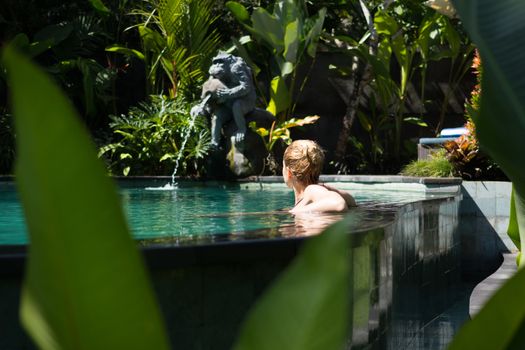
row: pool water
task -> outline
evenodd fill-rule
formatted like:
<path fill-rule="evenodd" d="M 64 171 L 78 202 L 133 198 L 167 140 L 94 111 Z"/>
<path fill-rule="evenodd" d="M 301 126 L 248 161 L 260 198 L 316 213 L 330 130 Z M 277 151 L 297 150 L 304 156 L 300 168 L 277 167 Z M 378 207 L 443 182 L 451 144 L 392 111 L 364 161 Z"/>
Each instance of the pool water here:
<path fill-rule="evenodd" d="M 265 229 L 296 225 L 298 220 L 284 209 L 293 207 L 293 192 L 283 184 L 275 184 L 262 188 L 256 184 L 243 185 L 228 183 L 216 183 L 212 185 L 204 183 L 183 182 L 174 190 L 151 189 L 146 183 L 134 184 L 121 184 L 119 191 L 125 214 L 134 237 L 140 239 L 184 237 L 188 238 L 222 234 L 227 235 Z M 26 244 L 28 240 L 23 211 L 13 182 L 0 182 L 0 245 L 13 245 Z M 426 197 L 422 194 L 362 191 L 353 193 L 358 203 L 370 207 L 378 203 L 396 203 L 417 200 Z M 367 214 L 362 214 L 364 220 Z"/>

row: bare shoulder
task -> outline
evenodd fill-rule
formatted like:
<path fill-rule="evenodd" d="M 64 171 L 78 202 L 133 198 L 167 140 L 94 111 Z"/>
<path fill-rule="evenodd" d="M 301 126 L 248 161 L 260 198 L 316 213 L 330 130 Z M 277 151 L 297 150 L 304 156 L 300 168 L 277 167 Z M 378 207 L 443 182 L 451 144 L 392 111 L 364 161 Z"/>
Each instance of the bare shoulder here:
<path fill-rule="evenodd" d="M 336 193 L 344 199 L 348 207 L 353 207 L 357 206 L 356 202 L 352 195 L 348 192 L 344 190 L 340 190 L 334 187 L 328 185 L 323 183 L 322 187 L 324 187 L 328 190 L 332 192 Z"/>
<path fill-rule="evenodd" d="M 329 190 L 323 186 L 315 184 L 313 184 L 306 187 L 304 193 L 305 196 L 312 198 L 312 197 L 323 196 L 329 193 L 331 191 Z"/>

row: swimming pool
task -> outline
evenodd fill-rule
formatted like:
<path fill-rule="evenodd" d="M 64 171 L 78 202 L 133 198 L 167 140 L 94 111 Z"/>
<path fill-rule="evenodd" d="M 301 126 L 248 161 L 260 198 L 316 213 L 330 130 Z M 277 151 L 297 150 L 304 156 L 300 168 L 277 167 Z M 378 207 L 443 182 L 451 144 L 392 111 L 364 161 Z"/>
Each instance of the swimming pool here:
<path fill-rule="evenodd" d="M 175 191 L 146 190 L 145 187 L 161 187 L 166 180 L 141 181 L 129 180 L 120 183 L 120 195 L 134 235 L 141 245 L 168 328 L 173 347 L 188 349 L 208 348 L 229 349 L 245 313 L 264 290 L 295 256 L 303 241 L 340 216 L 314 216 L 306 219 L 295 217 L 280 209 L 291 206 L 294 196 L 277 178 L 269 181 L 242 183 L 221 183 L 181 182 Z M 443 349 L 468 316 L 468 308 L 464 304 L 467 289 L 460 281 L 460 241 L 457 229 L 459 199 L 457 182 L 455 191 L 445 188 L 451 184 L 407 183 L 402 179 L 396 183 L 340 182 L 337 187 L 350 189 L 361 206 L 347 214 L 356 218 L 349 229 L 351 256 L 351 317 L 353 325 L 348 342 L 348 348 L 409 349 Z M 10 268 L 24 261 L 23 240 L 14 240 L 12 233 L 9 243 L 0 247 L 0 307 L 6 316 L 0 320 L 0 328 L 5 329 L 9 337 L 0 337 L 0 348 L 21 348 L 29 341 L 14 320 L 18 318 L 18 299 L 22 273 L 20 268 Z M 7 228 L 5 217 L 18 211 L 12 183 L 3 182 L 0 201 L 11 203 L 9 210 L 0 209 L 3 219 L 0 230 Z M 23 219 L 16 219 L 18 228 L 23 227 Z"/>
<path fill-rule="evenodd" d="M 284 209 L 293 206 L 293 192 L 283 184 L 277 183 L 258 184 L 254 183 L 202 182 L 180 181 L 175 189 L 166 190 L 156 182 L 140 181 L 122 181 L 119 187 L 120 198 L 133 236 L 138 240 L 158 239 L 173 240 L 179 243 L 212 240 L 222 235 L 224 240 L 226 236 L 245 235 L 260 236 L 263 229 L 272 237 L 297 234 L 308 234 L 303 224 L 301 232 L 294 233 L 289 230 L 275 230 L 279 228 L 296 226 L 297 219 Z M 0 245 L 24 245 L 28 241 L 22 208 L 17 196 L 14 182 L 0 182 Z M 396 204 L 429 198 L 429 195 L 421 192 L 396 192 L 381 190 L 372 191 L 360 189 L 352 191 L 358 203 L 366 208 L 378 204 Z M 342 217 L 335 215 L 318 215 L 313 221 L 330 223 Z M 365 212 L 358 214 L 364 216 L 360 225 L 365 222 L 371 225 L 369 215 Z M 379 223 L 383 218 L 376 212 L 376 218 Z"/>

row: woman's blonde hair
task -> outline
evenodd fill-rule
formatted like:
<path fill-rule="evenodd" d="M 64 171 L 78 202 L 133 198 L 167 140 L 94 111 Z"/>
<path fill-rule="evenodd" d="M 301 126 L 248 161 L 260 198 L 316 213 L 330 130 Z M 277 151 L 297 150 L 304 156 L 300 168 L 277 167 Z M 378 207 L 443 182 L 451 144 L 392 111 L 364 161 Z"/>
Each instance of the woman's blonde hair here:
<path fill-rule="evenodd" d="M 296 140 L 287 147 L 284 153 L 284 165 L 289 169 L 296 179 L 305 185 L 316 184 L 318 181 L 323 167 L 324 159 L 324 151 L 316 142 L 309 140 Z"/>

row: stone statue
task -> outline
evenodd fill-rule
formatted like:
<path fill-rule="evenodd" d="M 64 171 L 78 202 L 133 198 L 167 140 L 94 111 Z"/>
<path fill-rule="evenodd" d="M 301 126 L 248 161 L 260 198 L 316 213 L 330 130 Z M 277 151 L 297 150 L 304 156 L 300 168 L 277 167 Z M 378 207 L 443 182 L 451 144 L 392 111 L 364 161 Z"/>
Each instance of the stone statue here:
<path fill-rule="evenodd" d="M 251 69 L 242 58 L 225 53 L 219 53 L 212 61 L 209 71 L 210 77 L 204 84 L 202 88 L 201 102 L 191 109 L 191 116 L 211 116 L 211 122 L 212 144 L 217 147 L 220 142 L 222 127 L 233 118 L 236 126 L 236 131 L 231 141 L 242 147 L 247 130 L 245 116 L 255 109 L 256 95 Z"/>

